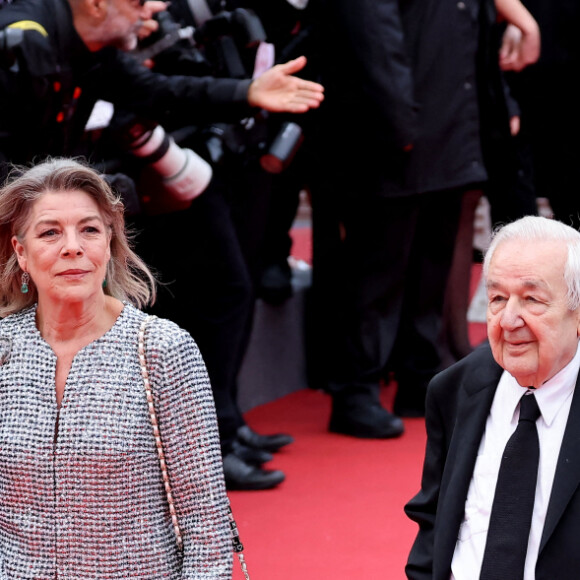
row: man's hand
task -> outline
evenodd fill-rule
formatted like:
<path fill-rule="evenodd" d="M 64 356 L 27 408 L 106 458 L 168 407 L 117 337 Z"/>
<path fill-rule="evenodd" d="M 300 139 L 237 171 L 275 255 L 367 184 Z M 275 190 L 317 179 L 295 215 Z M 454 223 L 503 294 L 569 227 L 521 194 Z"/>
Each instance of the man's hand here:
<path fill-rule="evenodd" d="M 302 56 L 283 64 L 274 66 L 266 71 L 251 83 L 248 92 L 248 101 L 251 106 L 262 108 L 272 112 L 281 112 L 302 113 L 319 106 L 324 97 L 322 85 L 293 76 L 291 75 L 301 70 L 306 65 L 306 58 Z"/>
<path fill-rule="evenodd" d="M 142 13 L 142 20 L 140 29 L 138 31 L 138 36 L 139 40 L 142 40 L 154 32 L 158 30 L 159 23 L 152 17 L 157 13 L 167 9 L 168 3 L 160 0 L 147 0 L 143 6 Z"/>
<path fill-rule="evenodd" d="M 519 71 L 527 66 L 536 62 L 540 55 L 540 34 L 538 26 L 531 26 L 527 32 L 521 30 L 512 24 L 508 24 L 502 40 L 502 44 L 499 55 L 499 63 L 502 70 L 508 70 Z"/>

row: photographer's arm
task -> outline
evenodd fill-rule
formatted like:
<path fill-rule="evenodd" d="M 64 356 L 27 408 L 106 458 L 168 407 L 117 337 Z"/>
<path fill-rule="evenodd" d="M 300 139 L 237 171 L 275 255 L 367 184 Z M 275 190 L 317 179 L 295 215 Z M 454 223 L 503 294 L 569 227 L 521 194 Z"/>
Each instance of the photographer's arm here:
<path fill-rule="evenodd" d="M 275 66 L 253 81 L 224 78 L 181 76 L 167 76 L 153 72 L 140 64 L 131 56 L 115 50 L 108 53 L 108 57 L 102 59 L 102 66 L 92 74 L 90 79 L 94 92 L 102 99 L 146 117 L 163 123 L 165 117 L 187 118 L 188 122 L 233 121 L 254 114 L 253 106 L 276 112 L 304 112 L 319 105 L 323 98 L 323 89 L 321 85 L 295 77 L 290 73 L 300 70 L 307 60 L 303 57 L 285 64 Z"/>
<path fill-rule="evenodd" d="M 306 65 L 306 57 L 300 57 L 286 63 L 272 67 L 255 80 L 242 80 L 223 78 L 180 76 L 167 77 L 150 71 L 135 62 L 127 55 L 111 51 L 100 71 L 102 74 L 98 80 L 93 76 L 99 97 L 154 119 L 161 121 L 159 113 L 186 114 L 194 119 L 199 115 L 205 121 L 217 118 L 224 121 L 253 114 L 250 107 L 265 109 L 272 112 L 302 113 L 319 106 L 323 98 L 323 87 L 319 84 L 292 76 Z M 157 0 L 148 0 L 143 6 L 141 27 L 138 37 L 145 38 L 159 27 L 154 15 L 166 9 L 167 3 Z"/>

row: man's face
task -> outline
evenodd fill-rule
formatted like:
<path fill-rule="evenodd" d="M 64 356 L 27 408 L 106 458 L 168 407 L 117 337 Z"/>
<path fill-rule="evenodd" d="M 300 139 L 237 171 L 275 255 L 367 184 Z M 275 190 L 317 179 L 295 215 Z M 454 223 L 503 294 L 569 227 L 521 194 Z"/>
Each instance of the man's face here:
<path fill-rule="evenodd" d="M 487 315 L 488 336 L 494 358 L 501 366 L 513 375 L 521 386 L 539 387 L 569 363 L 576 351 L 580 327 L 580 309 L 571 312 L 567 306 L 564 272 L 567 253 L 566 243 L 557 241 L 531 242 L 508 240 L 498 246 L 490 262 L 487 283 L 488 302 Z"/>
<path fill-rule="evenodd" d="M 108 46 L 112 46 L 121 50 L 128 51 L 136 48 L 138 40 L 138 33 L 143 23 L 145 8 L 140 0 L 110 0 L 107 17 L 102 26 L 104 44 Z"/>

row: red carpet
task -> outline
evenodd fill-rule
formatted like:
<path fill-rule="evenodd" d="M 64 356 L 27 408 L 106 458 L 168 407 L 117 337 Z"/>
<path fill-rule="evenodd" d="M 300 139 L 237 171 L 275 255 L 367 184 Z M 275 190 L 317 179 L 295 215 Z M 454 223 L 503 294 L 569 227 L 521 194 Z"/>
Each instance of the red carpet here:
<path fill-rule="evenodd" d="M 330 406 L 328 397 L 318 392 L 303 390 L 253 410 L 246 415 L 250 425 L 262 433 L 281 431 L 292 433 L 296 439 L 295 443 L 276 455 L 270 467 L 283 469 L 288 478 L 278 489 L 256 492 L 230 492 L 232 507 L 238 523 L 252 580 L 345 580 L 354 578 L 368 580 L 402 580 L 405 560 L 415 532 L 415 525 L 406 518 L 402 507 L 418 488 L 425 440 L 423 419 L 406 420 L 406 433 L 397 440 L 362 440 L 328 433 L 326 429 Z M 393 396 L 389 386 L 385 391 L 385 403 Z M 243 579 L 240 569 L 235 569 L 234 580 Z"/>
<path fill-rule="evenodd" d="M 312 265 L 312 245 L 311 228 L 307 226 L 302 227 L 293 227 L 290 232 L 292 242 L 291 255 L 297 259 L 300 259 Z"/>
<path fill-rule="evenodd" d="M 275 490 L 255 492 L 229 492 L 244 548 L 251 580 L 403 580 L 406 559 L 417 527 L 405 517 L 403 505 L 418 490 L 425 443 L 424 421 L 420 419 L 405 420 L 406 431 L 401 438 L 393 440 L 363 440 L 327 433 L 331 401 L 325 394 L 306 389 L 254 409 L 246 415 L 249 424 L 260 433 L 288 432 L 295 436 L 295 443 L 278 453 L 269 467 L 283 469 L 288 479 Z M 310 232 L 308 228 L 296 228 L 292 232 L 294 241 L 293 256 L 310 262 Z M 475 345 L 485 338 L 485 325 L 470 324 L 470 341 Z M 395 387 L 390 385 L 383 389 L 384 404 L 390 409 Z M 478 283 L 481 267 L 475 264 L 473 272 L 472 293 Z M 233 580 L 242 580 L 243 576 L 236 561 Z"/>

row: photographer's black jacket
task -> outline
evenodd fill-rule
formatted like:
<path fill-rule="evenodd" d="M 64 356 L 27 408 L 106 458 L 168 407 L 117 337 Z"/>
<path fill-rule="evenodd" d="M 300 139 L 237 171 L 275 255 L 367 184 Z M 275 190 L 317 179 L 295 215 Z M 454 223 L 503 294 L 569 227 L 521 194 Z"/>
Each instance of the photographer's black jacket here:
<path fill-rule="evenodd" d="M 159 122 L 168 116 L 180 116 L 186 124 L 212 119 L 227 120 L 240 118 L 248 114 L 247 92 L 250 81 L 177 76 L 167 77 L 149 71 L 130 56 L 112 48 L 93 53 L 88 50 L 74 28 L 68 0 L 21 0 L 0 10 L 0 31 L 16 23 L 24 30 L 23 43 L 15 49 L 16 65 L 0 67 L 0 162 L 26 163 L 47 155 L 74 155 L 95 102 L 101 99 Z"/>

